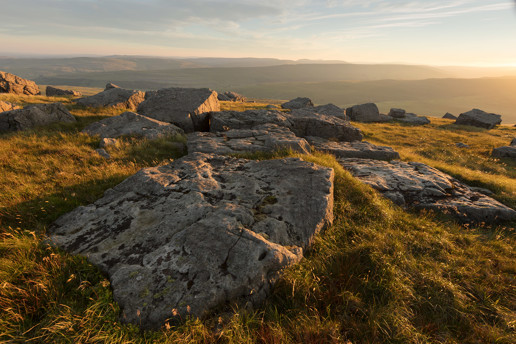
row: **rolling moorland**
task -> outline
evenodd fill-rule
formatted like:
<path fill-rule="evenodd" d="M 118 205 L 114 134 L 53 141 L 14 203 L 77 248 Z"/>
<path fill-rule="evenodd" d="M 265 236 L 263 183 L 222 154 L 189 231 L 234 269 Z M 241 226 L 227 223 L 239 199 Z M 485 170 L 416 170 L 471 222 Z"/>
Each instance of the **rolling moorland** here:
<path fill-rule="evenodd" d="M 375 102 L 384 113 L 394 106 L 398 106 L 420 115 L 440 117 L 447 112 L 457 114 L 477 108 L 503 115 L 504 124 L 516 124 L 516 99 L 513 95 L 516 91 L 516 68 L 440 67 L 386 64 L 370 65 L 351 64 L 340 61 L 296 61 L 269 59 L 237 59 L 209 58 L 173 59 L 142 57 L 113 56 L 108 57 L 56 58 L 39 59 L 35 58 L 18 59 L 10 58 L 0 58 L 0 70 L 8 70 L 23 77 L 35 80 L 38 84 L 63 85 L 103 88 L 107 80 L 126 88 L 146 90 L 175 86 L 182 87 L 209 87 L 218 91 L 236 91 L 246 96 L 258 99 L 291 99 L 298 96 L 310 97 L 317 103 L 333 103 L 342 107 L 368 102 Z"/>
<path fill-rule="evenodd" d="M 19 96 L 3 94 L 0 100 L 22 104 L 62 101 L 77 119 L 77 123 L 57 124 L 35 129 L 0 135 L 0 186 L 3 190 L 0 200 L 0 306 L 4 311 L 0 316 L 0 340 L 6 342 L 213 343 L 494 343 L 512 343 L 516 340 L 515 223 L 508 223 L 497 226 L 460 225 L 445 216 L 424 212 L 406 212 L 381 197 L 372 189 L 354 178 L 338 164 L 333 156 L 316 152 L 308 156 L 281 151 L 274 155 L 254 154 L 247 158 L 270 159 L 291 155 L 335 169 L 335 224 L 318 237 L 303 261 L 287 270 L 265 303 L 255 310 L 230 306 L 200 320 L 192 317 L 177 319 L 158 331 L 140 331 L 136 326 L 119 323 L 119 306 L 114 302 L 108 279 L 83 258 L 70 255 L 48 245 L 45 235 L 48 227 L 57 217 L 79 206 L 94 202 L 107 190 L 144 167 L 164 164 L 183 155 L 172 145 L 183 137 L 165 138 L 151 141 L 126 137 L 116 146 L 107 148 L 112 158 L 107 161 L 95 153 L 100 139 L 79 133 L 86 125 L 123 112 L 116 109 L 80 107 L 67 97 Z M 450 120 L 431 118 L 431 124 L 419 127 L 398 123 L 352 123 L 363 131 L 365 141 L 394 147 L 405 161 L 419 161 L 446 172 L 470 185 L 491 189 L 494 198 L 511 207 L 516 208 L 516 164 L 513 160 L 491 158 L 490 153 L 494 147 L 506 145 L 516 134 L 516 128 L 504 125 L 491 130 L 456 125 Z M 264 107 L 278 100 L 249 103 L 221 102 L 222 110 L 241 110 Z M 457 148 L 457 141 L 470 145 L 469 149 Z"/>

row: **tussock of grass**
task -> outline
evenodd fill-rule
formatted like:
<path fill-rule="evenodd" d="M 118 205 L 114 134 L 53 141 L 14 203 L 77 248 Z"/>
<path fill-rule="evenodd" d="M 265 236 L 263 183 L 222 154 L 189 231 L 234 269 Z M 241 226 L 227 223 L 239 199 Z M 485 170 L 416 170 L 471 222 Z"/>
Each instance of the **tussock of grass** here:
<path fill-rule="evenodd" d="M 113 159 L 105 160 L 95 154 L 99 140 L 79 133 L 80 129 L 95 119 L 117 114 L 116 110 L 86 109 L 70 106 L 79 123 L 64 126 L 56 125 L 25 132 L 0 135 L 0 186 L 4 190 L 0 199 L 0 330 L 0 342 L 109 343 L 382 343 L 514 343 L 516 339 L 515 239 L 502 229 L 465 228 L 424 213 L 414 215 L 403 211 L 354 178 L 328 154 L 301 155 L 290 152 L 245 155 L 256 160 L 294 156 L 335 169 L 335 224 L 319 236 L 301 264 L 288 268 L 265 304 L 253 311 L 235 305 L 201 320 L 188 317 L 178 324 L 169 324 L 156 332 L 142 332 L 135 326 L 118 322 L 119 308 L 113 300 L 108 280 L 83 258 L 71 256 L 46 244 L 44 231 L 56 217 L 78 206 L 95 201 L 102 193 L 142 167 L 164 163 L 179 156 L 170 139 L 151 141 L 126 138 L 116 147 L 107 148 Z M 480 142 L 488 137 L 485 132 L 467 132 L 433 125 L 421 132 L 398 124 L 361 125 L 369 141 L 394 145 L 404 158 L 437 163 L 441 158 L 433 158 L 430 153 L 440 151 L 435 142 L 442 139 L 444 146 L 459 138 L 474 148 L 466 153 L 447 148 L 448 160 L 441 161 L 461 177 L 474 170 L 474 157 L 490 161 L 481 152 Z M 501 177 L 513 179 L 511 167 L 495 160 L 496 167 L 478 184 L 487 185 Z M 496 146 L 513 133 L 500 130 L 488 133 Z M 496 195 L 511 200 L 510 186 L 501 183 Z M 454 168 L 454 162 L 464 154 L 473 156 L 461 169 Z M 400 149 L 405 143 L 414 145 L 404 151 Z M 478 138 L 466 140 L 473 133 L 478 133 Z M 424 137 L 434 143 L 426 145 Z"/>

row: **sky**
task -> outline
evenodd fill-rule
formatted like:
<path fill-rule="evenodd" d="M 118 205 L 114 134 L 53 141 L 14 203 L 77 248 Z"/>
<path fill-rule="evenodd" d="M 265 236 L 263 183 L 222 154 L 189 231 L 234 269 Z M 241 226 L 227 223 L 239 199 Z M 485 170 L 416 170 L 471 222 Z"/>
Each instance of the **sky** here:
<path fill-rule="evenodd" d="M 267 57 L 289 59 L 339 60 L 364 63 L 400 63 L 442 65 L 495 66 L 516 66 L 516 0 L 454 0 L 444 1 L 422 0 L 224 0 L 0 0 L 1 23 L 0 28 L 0 56 L 19 55 L 62 55 L 75 56 L 98 55 L 136 55 L 186 57 Z"/>

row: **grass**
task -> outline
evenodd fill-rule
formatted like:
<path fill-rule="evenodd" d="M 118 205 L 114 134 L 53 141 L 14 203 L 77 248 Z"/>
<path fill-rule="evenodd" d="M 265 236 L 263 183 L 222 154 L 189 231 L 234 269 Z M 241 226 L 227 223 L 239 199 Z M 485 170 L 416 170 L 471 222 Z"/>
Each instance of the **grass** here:
<path fill-rule="evenodd" d="M 516 339 L 516 256 L 513 232 L 504 228 L 462 227 L 427 213 L 413 214 L 405 212 L 380 197 L 372 189 L 356 180 L 337 163 L 333 156 L 324 154 L 300 155 L 289 153 L 247 155 L 254 159 L 270 159 L 292 155 L 335 169 L 335 224 L 319 236 L 301 263 L 286 270 L 269 299 L 259 309 L 247 310 L 234 305 L 202 319 L 187 318 L 154 332 L 142 332 L 136 326 L 121 324 L 118 320 L 119 309 L 113 298 L 108 279 L 83 258 L 73 256 L 49 246 L 45 240 L 45 229 L 59 216 L 78 206 L 94 202 L 106 190 L 143 167 L 165 163 L 180 156 L 171 142 L 182 138 L 149 141 L 127 138 L 117 147 L 109 148 L 110 160 L 101 159 L 95 152 L 99 140 L 79 133 L 84 126 L 101 118 L 116 115 L 120 110 L 78 108 L 67 101 L 67 105 L 79 121 L 74 124 L 47 126 L 36 130 L 0 135 L 0 254 L 0 342 L 13 343 L 216 343 L 514 343 Z M 433 121 L 430 126 L 416 128 L 399 124 L 360 124 L 369 141 L 388 144 L 398 149 L 403 158 L 442 164 L 458 177 L 492 188 L 498 198 L 514 203 L 514 166 L 507 161 L 490 160 L 487 154 L 492 145 L 508 144 L 507 138 L 514 134 L 513 128 L 482 131 Z M 240 110 L 267 104 L 234 104 L 223 102 L 222 108 Z M 473 146 L 470 150 L 455 150 L 453 143 L 458 140 Z M 30 102 L 46 101 L 35 96 Z"/>

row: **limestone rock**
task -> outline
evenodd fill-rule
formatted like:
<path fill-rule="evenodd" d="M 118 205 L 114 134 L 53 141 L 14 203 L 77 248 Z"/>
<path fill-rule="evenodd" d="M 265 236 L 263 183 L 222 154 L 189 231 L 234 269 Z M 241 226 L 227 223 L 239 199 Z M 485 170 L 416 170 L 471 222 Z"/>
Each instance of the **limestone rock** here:
<path fill-rule="evenodd" d="M 39 88 L 35 82 L 30 80 L 25 79 L 7 72 L 0 71 L 0 93 L 8 93 L 30 95 L 39 95 L 40 93 Z"/>
<path fill-rule="evenodd" d="M 150 139 L 154 139 L 163 136 L 183 135 L 185 131 L 172 124 L 160 121 L 132 112 L 125 112 L 120 115 L 107 118 L 92 124 L 86 127 L 82 132 L 92 135 L 98 135 L 102 138 L 116 138 L 124 135 L 128 135 L 144 137 Z"/>
<path fill-rule="evenodd" d="M 493 149 L 492 154 L 493 157 L 502 158 L 509 158 L 516 159 L 516 146 L 512 145 L 510 146 L 504 146 L 496 148 Z"/>
<path fill-rule="evenodd" d="M 82 96 L 81 92 L 76 91 L 72 90 L 66 90 L 58 88 L 51 86 L 47 86 L 46 91 L 46 95 L 47 97 L 54 96 Z"/>
<path fill-rule="evenodd" d="M 246 97 L 235 92 L 224 92 L 223 94 L 221 93 L 218 94 L 218 100 L 221 101 L 228 101 L 239 102 L 243 102 L 247 101 L 247 98 Z"/>
<path fill-rule="evenodd" d="M 69 252 L 85 256 L 109 276 L 115 298 L 122 310 L 122 320 L 138 324 L 145 328 L 158 328 L 172 315 L 171 310 L 175 309 L 185 318 L 187 306 L 193 316 L 199 316 L 218 306 L 237 300 L 259 302 L 265 298 L 283 268 L 299 261 L 315 235 L 332 222 L 333 190 L 333 170 L 293 158 L 263 161 L 256 161 L 196 153 L 175 161 L 168 165 L 144 169 L 105 193 L 103 198 L 92 204 L 78 208 L 59 218 L 49 230 L 51 241 Z"/>
<path fill-rule="evenodd" d="M 118 140 L 114 138 L 102 138 L 99 145 L 101 149 L 102 148 L 105 148 L 109 146 L 117 146 L 118 144 Z"/>
<path fill-rule="evenodd" d="M 207 131 L 209 125 L 206 113 L 212 111 L 220 111 L 220 106 L 216 92 L 206 88 L 168 88 L 149 93 L 144 102 L 139 105 L 138 112 L 146 116 L 165 122 L 173 123 L 181 128 L 186 132 L 201 131 Z"/>
<path fill-rule="evenodd" d="M 365 104 L 357 105 L 350 107 L 346 109 L 346 114 L 350 119 L 350 120 L 362 122 L 381 122 L 386 120 L 380 114 L 377 106 L 373 103 L 367 103 Z"/>
<path fill-rule="evenodd" d="M 106 90 L 112 89 L 115 88 L 120 88 L 119 86 L 110 82 L 106 84 L 105 89 Z"/>
<path fill-rule="evenodd" d="M 103 148 L 98 148 L 100 149 L 96 149 L 96 152 L 102 157 L 106 159 L 110 159 L 111 157 L 109 153 Z"/>
<path fill-rule="evenodd" d="M 416 114 L 410 113 L 406 113 L 404 117 L 400 118 L 396 118 L 396 120 L 406 123 L 412 124 L 415 125 L 425 125 L 430 123 L 430 121 L 427 117 L 423 116 L 417 116 Z"/>
<path fill-rule="evenodd" d="M 145 93 L 140 91 L 124 89 L 120 88 L 110 88 L 95 95 L 78 99 L 77 103 L 84 106 L 99 107 L 110 107 L 123 108 L 131 110 L 136 110 L 139 104 L 144 101 L 145 97 Z"/>
<path fill-rule="evenodd" d="M 46 125 L 57 122 L 75 122 L 76 120 L 74 116 L 60 103 L 53 103 L 51 104 L 43 104 L 31 105 L 24 108 L 4 112 L 0 113 L 0 132 L 26 130 L 38 126 Z"/>
<path fill-rule="evenodd" d="M 403 109 L 395 108 L 391 108 L 389 113 L 388 116 L 390 116 L 394 118 L 401 118 L 405 117 L 406 111 Z"/>
<path fill-rule="evenodd" d="M 460 114 L 455 123 L 459 125 L 467 125 L 490 129 L 494 128 L 497 125 L 501 124 L 502 120 L 501 119 L 501 115 L 494 114 L 492 113 L 488 113 L 478 109 L 473 109 L 473 110 Z"/>
<path fill-rule="evenodd" d="M 450 214 L 463 223 L 477 222 L 494 223 L 501 221 L 516 220 L 516 211 L 481 193 L 476 192 L 466 185 L 446 174 L 438 170 L 421 163 L 394 161 L 389 162 L 365 159 L 339 159 L 339 162 L 357 178 L 368 184 L 399 205 L 408 207 L 423 208 Z"/>
<path fill-rule="evenodd" d="M 332 140 L 352 142 L 362 140 L 362 134 L 360 130 L 341 118 L 305 111 L 293 111 L 288 118 L 292 124 L 291 130 L 298 136 L 303 137 L 313 136 Z"/>
<path fill-rule="evenodd" d="M 9 102 L 1 101 L 0 102 L 0 112 L 9 111 L 13 110 L 20 109 L 20 107 L 16 105 Z"/>
<path fill-rule="evenodd" d="M 384 146 L 378 146 L 364 141 L 360 142 L 340 142 L 330 141 L 315 137 L 306 137 L 307 140 L 316 150 L 326 152 L 334 155 L 339 158 L 357 158 L 381 160 L 391 160 L 400 158 L 399 154 L 390 147 Z"/>
<path fill-rule="evenodd" d="M 292 111 L 299 112 L 304 111 L 321 114 L 329 116 L 334 116 L 345 120 L 349 119 L 346 116 L 344 109 L 341 108 L 335 105 L 330 103 L 331 104 L 322 105 L 314 107 L 308 107 L 300 109 L 296 109 Z"/>
<path fill-rule="evenodd" d="M 217 132 L 226 131 L 232 129 L 251 129 L 260 125 L 273 124 L 289 128 L 293 126 L 289 119 L 287 114 L 274 110 L 261 110 L 249 110 L 241 112 L 237 111 L 225 111 L 209 113 L 210 132 Z"/>
<path fill-rule="evenodd" d="M 452 114 L 448 112 L 449 113 L 447 113 L 441 118 L 446 119 L 457 120 L 457 117 Z"/>
<path fill-rule="evenodd" d="M 214 133 L 196 132 L 188 135 L 188 141 L 187 145 L 189 153 L 196 152 L 222 154 L 230 154 L 250 152 L 272 152 L 280 150 L 289 149 L 297 152 L 310 154 L 310 146 L 306 140 L 295 136 L 296 135 L 287 128 L 271 124 L 257 126 L 252 129 L 232 129 L 227 131 Z"/>
<path fill-rule="evenodd" d="M 311 107 L 315 106 L 314 105 L 310 98 L 303 97 L 299 97 L 282 104 L 281 107 L 284 109 L 298 109 Z"/>

